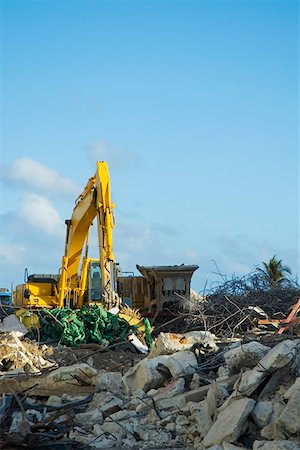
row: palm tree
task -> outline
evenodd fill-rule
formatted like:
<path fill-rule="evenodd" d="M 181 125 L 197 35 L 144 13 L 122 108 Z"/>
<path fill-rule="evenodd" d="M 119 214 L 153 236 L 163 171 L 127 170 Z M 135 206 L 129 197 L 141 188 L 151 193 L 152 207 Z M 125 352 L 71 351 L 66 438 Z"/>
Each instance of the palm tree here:
<path fill-rule="evenodd" d="M 282 264 L 282 260 L 278 260 L 275 254 L 268 262 L 262 261 L 263 268 L 257 268 L 257 272 L 258 272 L 262 280 L 268 284 L 270 288 L 278 287 L 285 282 L 289 282 L 289 278 L 285 275 L 291 274 L 291 268 Z"/>

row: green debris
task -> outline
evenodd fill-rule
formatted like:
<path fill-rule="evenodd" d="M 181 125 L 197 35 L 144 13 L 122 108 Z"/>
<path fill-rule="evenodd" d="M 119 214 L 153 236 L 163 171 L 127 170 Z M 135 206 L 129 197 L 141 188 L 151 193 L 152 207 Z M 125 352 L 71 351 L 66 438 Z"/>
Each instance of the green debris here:
<path fill-rule="evenodd" d="M 149 349 L 152 345 L 151 328 L 149 320 L 145 318 L 141 320 L 139 324 L 133 325 L 128 322 L 124 319 L 107 311 L 102 306 L 94 305 L 90 307 L 85 307 L 75 310 L 68 308 L 48 310 L 42 310 L 40 319 L 43 335 L 49 338 L 58 340 L 62 344 L 68 346 L 76 347 L 83 343 L 94 343 L 101 344 L 105 339 L 111 344 L 125 341 L 129 335 L 133 333 L 146 344 Z"/>

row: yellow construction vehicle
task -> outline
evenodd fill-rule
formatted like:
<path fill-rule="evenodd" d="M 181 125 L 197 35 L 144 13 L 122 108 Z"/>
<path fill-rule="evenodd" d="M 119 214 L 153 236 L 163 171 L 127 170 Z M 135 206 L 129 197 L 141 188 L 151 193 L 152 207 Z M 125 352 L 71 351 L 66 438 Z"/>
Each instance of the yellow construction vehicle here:
<path fill-rule="evenodd" d="M 26 307 L 41 307 L 46 308 L 70 306 L 78 309 L 85 304 L 100 302 L 107 309 L 120 305 L 120 298 L 117 293 L 117 265 L 114 258 L 112 232 L 115 225 L 114 214 L 114 205 L 111 201 L 110 190 L 110 180 L 107 162 L 97 162 L 96 175 L 90 178 L 84 190 L 75 203 L 71 219 L 65 221 L 67 226 L 65 248 L 59 275 L 36 274 L 27 276 L 25 284 L 16 286 L 15 305 Z M 98 239 L 100 258 L 95 259 L 88 257 L 88 241 L 90 229 L 95 218 L 97 218 Z"/>
<path fill-rule="evenodd" d="M 112 232 L 115 225 L 114 214 L 114 205 L 111 201 L 110 188 L 110 180 L 107 163 L 103 162 L 98 162 L 95 176 L 91 177 L 83 191 L 76 200 L 71 219 L 66 221 L 66 234 L 65 249 L 59 274 L 34 274 L 25 276 L 25 283 L 16 287 L 14 302 L 16 306 L 28 308 L 62 308 L 66 306 L 73 308 L 80 308 L 84 305 L 100 303 L 107 309 L 121 306 L 121 296 L 125 303 L 133 309 L 137 308 L 145 314 L 155 318 L 165 307 L 169 310 L 186 309 L 190 303 L 190 285 L 192 274 L 199 266 L 156 266 L 146 267 L 137 265 L 137 269 L 141 272 L 142 276 L 122 276 L 118 269 L 113 252 L 113 243 Z M 96 217 L 99 249 L 99 259 L 90 258 L 88 254 L 88 243 L 90 229 Z"/>

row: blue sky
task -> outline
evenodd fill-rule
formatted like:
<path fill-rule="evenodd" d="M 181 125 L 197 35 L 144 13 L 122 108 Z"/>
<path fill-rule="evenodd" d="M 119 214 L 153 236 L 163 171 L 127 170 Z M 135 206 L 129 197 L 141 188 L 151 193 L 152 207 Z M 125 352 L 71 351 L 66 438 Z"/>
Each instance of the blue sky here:
<path fill-rule="evenodd" d="M 224 274 L 245 274 L 262 261 L 277 255 L 292 268 L 294 275 L 299 274 L 299 250 L 298 47 L 299 29 L 298 2 L 291 1 L 18 1 L 1 0 L 1 58 L 2 62 L 1 107 L 1 264 L 0 285 L 8 287 L 23 280 L 24 266 L 31 272 L 57 272 L 64 249 L 64 220 L 70 217 L 75 200 L 94 171 L 96 160 L 106 160 L 109 164 L 117 224 L 114 235 L 114 252 L 123 270 L 135 270 L 135 265 L 176 264 L 199 264 L 192 286 L 198 290 L 216 280 L 214 259 Z M 94 238 L 94 257 L 97 252 Z"/>

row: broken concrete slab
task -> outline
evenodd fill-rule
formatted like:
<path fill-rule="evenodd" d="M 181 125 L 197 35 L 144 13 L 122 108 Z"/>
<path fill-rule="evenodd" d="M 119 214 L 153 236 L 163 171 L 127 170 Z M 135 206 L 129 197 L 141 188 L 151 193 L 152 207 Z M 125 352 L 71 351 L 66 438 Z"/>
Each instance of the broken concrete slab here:
<path fill-rule="evenodd" d="M 98 409 L 103 412 L 104 412 L 114 407 L 119 407 L 123 405 L 124 401 L 123 399 L 109 392 L 104 391 L 99 393 L 95 393 L 93 400 L 90 403 L 88 407 L 88 411 L 92 411 L 96 409 Z"/>
<path fill-rule="evenodd" d="M 87 384 L 93 384 L 94 378 L 97 374 L 97 370 L 91 367 L 85 363 L 79 363 L 68 366 L 64 366 L 57 369 L 50 373 L 47 378 L 48 378 L 49 382 L 53 381 L 53 383 L 65 383 L 78 384 L 82 383 Z"/>
<path fill-rule="evenodd" d="M 180 394 L 184 392 L 185 390 L 185 380 L 184 378 L 180 378 L 177 380 L 173 380 L 169 382 L 167 386 L 160 388 L 154 393 L 150 391 L 149 392 L 148 391 L 147 396 L 154 397 L 155 401 L 166 398 L 170 398 Z"/>
<path fill-rule="evenodd" d="M 297 353 L 297 349 L 300 349 L 300 340 L 293 341 L 288 339 L 281 342 L 271 349 L 258 363 L 252 370 L 245 371 L 242 376 L 237 382 L 235 388 L 235 395 L 251 395 L 268 375 L 276 370 L 281 368 L 293 361 Z"/>
<path fill-rule="evenodd" d="M 151 389 L 156 389 L 163 385 L 164 380 L 165 382 L 165 377 L 157 370 L 156 370 L 159 364 L 165 364 L 167 361 L 165 356 L 161 356 L 151 359 L 146 358 L 133 367 L 128 370 L 123 377 L 123 381 L 126 388 L 128 392 L 134 392 L 141 389 L 145 392 Z"/>
<path fill-rule="evenodd" d="M 291 388 L 285 393 L 285 398 L 287 398 L 288 402 L 285 408 L 280 415 L 277 422 L 279 427 L 291 434 L 295 434 L 300 432 L 300 378 L 298 378 Z"/>
<path fill-rule="evenodd" d="M 197 389 L 188 391 L 170 398 L 159 399 L 154 396 L 154 399 L 159 409 L 168 409 L 174 407 L 180 408 L 184 408 L 188 402 L 200 402 L 205 398 L 208 391 L 210 385 L 206 385 Z"/>
<path fill-rule="evenodd" d="M 219 444 L 225 441 L 229 443 L 235 442 L 242 433 L 245 422 L 255 406 L 255 400 L 247 398 L 242 398 L 234 401 L 224 410 L 218 415 L 217 419 L 208 432 L 203 441 L 204 447 L 209 447 L 213 445 Z"/>
<path fill-rule="evenodd" d="M 163 384 L 166 379 L 164 375 L 156 369 L 160 363 L 161 364 L 166 367 L 174 378 L 179 377 L 183 374 L 194 373 L 197 366 L 197 361 L 193 352 L 188 351 L 184 351 L 169 355 L 163 355 L 152 358 L 146 358 L 142 360 L 136 365 L 127 371 L 123 377 L 123 381 L 128 392 L 134 392 L 139 389 L 141 389 L 146 392 L 151 389 L 157 389 Z"/>
<path fill-rule="evenodd" d="M 194 374 L 196 370 L 198 363 L 194 353 L 190 351 L 180 351 L 182 352 L 175 353 L 167 357 L 167 363 L 166 365 L 170 372 L 173 377 L 174 378 L 189 374 Z"/>
<path fill-rule="evenodd" d="M 231 373 L 239 372 L 241 368 L 252 368 L 256 366 L 260 359 L 264 356 L 270 351 L 270 347 L 263 345 L 258 342 L 253 341 L 246 344 L 241 344 L 229 350 L 224 353 L 224 358 L 225 362 Z"/>
<path fill-rule="evenodd" d="M 260 367 L 267 371 L 271 372 L 284 366 L 294 359 L 297 353 L 297 349 L 300 350 L 300 339 L 293 340 L 287 339 L 281 342 L 271 349 L 259 362 Z"/>
<path fill-rule="evenodd" d="M 292 399 L 296 394 L 297 396 L 300 390 L 300 376 L 298 376 L 295 381 L 291 386 L 284 394 L 284 398 L 288 400 Z"/>
<path fill-rule="evenodd" d="M 26 391 L 31 395 L 42 396 L 60 396 L 66 394 L 84 394 L 92 392 L 96 389 L 92 384 L 93 378 L 97 372 L 97 371 L 86 364 L 74 364 L 76 365 L 63 367 L 54 370 L 48 374 L 40 376 L 19 375 L 19 376 L 12 378 L 8 378 L 2 377 L 0 380 L 0 393 L 14 393 Z"/>
<path fill-rule="evenodd" d="M 202 401 L 198 403 L 193 403 L 194 407 L 193 408 L 193 413 L 190 417 L 190 419 L 195 421 L 195 425 L 198 432 L 201 437 L 204 438 L 212 426 L 213 425 L 213 421 L 211 415 L 209 411 L 208 404 L 206 401 Z"/>
<path fill-rule="evenodd" d="M 183 334 L 169 333 L 165 333 L 161 332 L 155 341 L 153 345 L 149 354 L 149 359 L 161 355 L 169 355 L 174 353 L 180 351 L 190 350 L 193 346 L 200 346 L 208 350 L 213 351 L 217 351 L 218 347 L 215 342 L 215 337 L 212 333 L 203 331 L 194 331 Z"/>
<path fill-rule="evenodd" d="M 277 440 L 284 439 L 285 435 L 282 431 L 278 425 L 278 419 L 280 415 L 283 411 L 286 405 L 281 402 L 277 401 L 273 401 L 273 412 L 272 414 L 270 423 L 263 428 L 261 430 L 261 436 L 266 439 L 269 440 Z"/>

